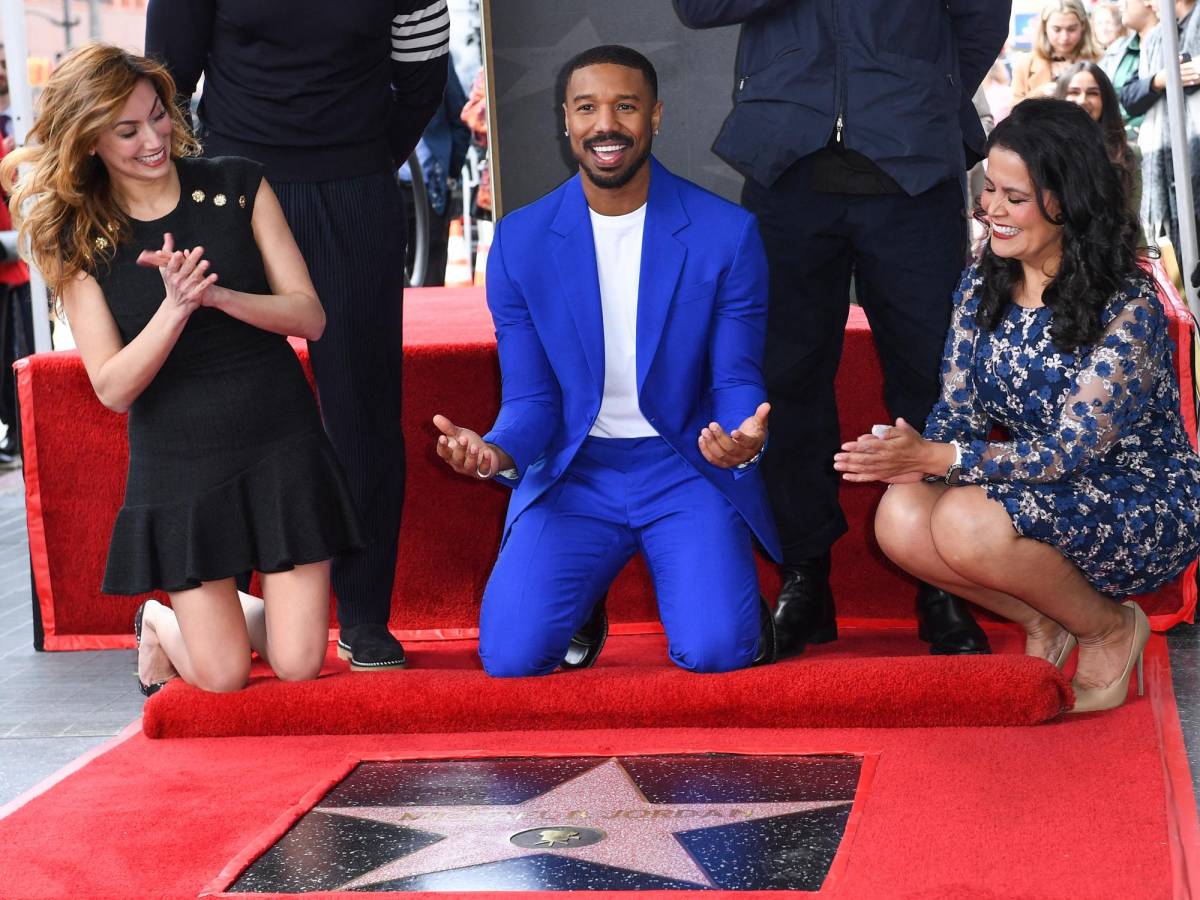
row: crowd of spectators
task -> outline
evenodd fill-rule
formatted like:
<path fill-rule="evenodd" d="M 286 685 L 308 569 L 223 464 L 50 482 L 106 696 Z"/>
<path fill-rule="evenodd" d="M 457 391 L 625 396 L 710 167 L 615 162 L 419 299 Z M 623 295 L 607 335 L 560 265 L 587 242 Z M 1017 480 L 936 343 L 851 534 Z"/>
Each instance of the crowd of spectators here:
<path fill-rule="evenodd" d="M 1142 224 L 1144 241 L 1161 249 L 1170 269 L 1182 255 L 1168 125 L 1167 70 L 1157 0 L 1120 0 L 1089 3 L 1085 0 L 1050 0 L 1042 8 L 1028 37 L 1014 35 L 984 80 L 975 102 L 988 129 L 1007 117 L 1015 104 L 1030 96 L 1056 97 L 1078 103 L 1104 128 L 1110 156 L 1126 186 L 1132 208 Z M 1194 194 L 1200 186 L 1195 176 L 1200 165 L 1200 62 L 1192 60 L 1200 51 L 1200 16 L 1193 15 L 1197 0 L 1177 0 L 1175 7 L 1180 55 L 1177 64 L 1185 93 L 1186 126 Z M 972 196 L 978 198 L 977 175 Z M 1123 140 L 1116 134 L 1118 123 L 1123 133 Z"/>

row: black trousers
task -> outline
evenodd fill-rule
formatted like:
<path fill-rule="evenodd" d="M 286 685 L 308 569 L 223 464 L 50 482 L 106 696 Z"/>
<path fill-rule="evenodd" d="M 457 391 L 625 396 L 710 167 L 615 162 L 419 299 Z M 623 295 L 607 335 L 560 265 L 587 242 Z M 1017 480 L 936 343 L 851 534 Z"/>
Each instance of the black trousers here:
<path fill-rule="evenodd" d="M 342 627 L 388 623 L 405 483 L 405 452 L 401 421 L 402 356 L 402 315 L 406 229 L 403 201 L 393 173 L 383 172 L 362 177 L 315 183 L 284 183 L 273 185 L 304 258 L 328 320 L 321 340 L 308 344 L 326 430 L 343 465 L 366 528 L 368 544 L 362 551 L 332 560 L 332 583 L 338 599 L 338 618 Z"/>
<path fill-rule="evenodd" d="M 26 282 L 15 286 L 0 285 L 0 420 L 8 429 L 8 434 L 15 439 L 20 436 L 20 423 L 17 409 L 16 376 L 12 366 L 15 361 L 32 353 L 34 346 L 30 283 Z"/>
<path fill-rule="evenodd" d="M 841 358 L 852 276 L 879 351 L 885 381 L 884 400 L 892 418 L 902 416 L 920 430 L 937 396 L 939 368 L 956 284 L 964 264 L 967 236 L 961 187 L 957 181 L 947 181 L 916 197 L 900 194 L 862 196 L 816 192 L 809 185 L 809 159 L 797 162 L 770 189 L 747 180 L 742 204 L 758 217 L 771 272 L 764 374 L 771 405 L 770 448 L 761 463 L 782 543 L 785 564 L 823 554 L 848 527 L 838 501 L 839 478 L 831 461 L 841 442 L 833 383 Z"/>

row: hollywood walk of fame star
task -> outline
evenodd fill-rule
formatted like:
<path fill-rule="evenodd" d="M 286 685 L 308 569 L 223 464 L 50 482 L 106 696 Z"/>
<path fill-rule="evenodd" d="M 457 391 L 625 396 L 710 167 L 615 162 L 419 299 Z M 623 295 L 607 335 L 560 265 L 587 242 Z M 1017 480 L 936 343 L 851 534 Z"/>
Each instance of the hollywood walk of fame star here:
<path fill-rule="evenodd" d="M 742 822 L 850 804 L 850 800 L 796 802 L 657 804 L 649 802 L 617 760 L 611 759 L 521 804 L 497 805 L 360 807 L 320 807 L 321 812 L 402 826 L 441 836 L 443 840 L 378 867 L 340 886 L 339 890 L 349 890 L 381 882 L 487 864 L 532 854 L 550 853 L 708 887 L 716 886 L 674 835 L 733 821 Z M 572 824 L 605 829 L 604 839 L 587 846 L 523 848 L 511 842 L 512 834 L 540 827 L 546 831 L 569 830 Z"/>

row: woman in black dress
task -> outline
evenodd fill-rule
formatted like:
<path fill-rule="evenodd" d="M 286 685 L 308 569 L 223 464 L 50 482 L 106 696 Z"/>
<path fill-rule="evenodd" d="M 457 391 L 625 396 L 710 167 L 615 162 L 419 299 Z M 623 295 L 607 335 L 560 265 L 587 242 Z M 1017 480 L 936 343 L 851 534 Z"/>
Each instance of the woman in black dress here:
<path fill-rule="evenodd" d="M 74 52 L 57 67 L 40 99 L 29 146 L 5 159 L 0 177 L 14 186 L 12 206 L 35 261 L 60 300 L 95 392 L 105 407 L 128 414 L 130 458 L 125 500 L 114 527 L 102 591 L 116 595 L 166 590 L 172 607 L 149 600 L 135 617 L 139 683 L 147 694 L 175 675 L 206 690 L 233 691 L 246 684 L 253 649 L 284 679 L 312 679 L 320 670 L 328 639 L 329 558 L 361 545 L 359 523 L 341 469 L 324 434 L 314 400 L 286 334 L 317 340 L 324 328 L 324 313 L 274 194 L 255 163 L 241 159 L 192 160 L 197 148 L 172 101 L 174 86 L 162 66 L 112 47 L 93 43 Z M 263 599 L 239 595 L 233 577 L 251 569 L 262 573 Z M 15 180 L 20 163 L 30 167 Z"/>

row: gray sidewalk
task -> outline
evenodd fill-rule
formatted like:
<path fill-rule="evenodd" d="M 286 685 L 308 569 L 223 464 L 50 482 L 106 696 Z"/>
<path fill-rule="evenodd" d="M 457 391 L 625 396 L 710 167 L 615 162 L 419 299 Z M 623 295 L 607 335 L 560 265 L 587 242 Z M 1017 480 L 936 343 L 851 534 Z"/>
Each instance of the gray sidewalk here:
<path fill-rule="evenodd" d="M 134 651 L 106 651 L 38 653 L 32 647 L 32 611 L 23 481 L 19 469 L 0 475 L 0 805 L 16 797 L 87 750 L 111 737 L 140 715 L 143 701 L 134 681 L 135 658 Z"/>
<path fill-rule="evenodd" d="M 19 469 L 0 474 L 0 806 L 16 797 L 86 751 L 110 738 L 140 715 L 143 700 L 135 684 L 135 654 L 133 650 L 38 653 L 32 648 L 32 612 L 23 483 Z M 1174 681 L 1192 768 L 1193 782 L 1200 794 L 1200 627 L 1179 625 L 1169 636 Z"/>

